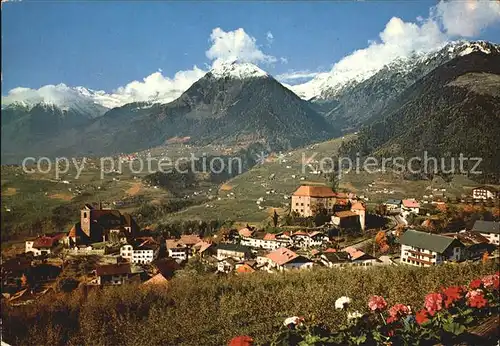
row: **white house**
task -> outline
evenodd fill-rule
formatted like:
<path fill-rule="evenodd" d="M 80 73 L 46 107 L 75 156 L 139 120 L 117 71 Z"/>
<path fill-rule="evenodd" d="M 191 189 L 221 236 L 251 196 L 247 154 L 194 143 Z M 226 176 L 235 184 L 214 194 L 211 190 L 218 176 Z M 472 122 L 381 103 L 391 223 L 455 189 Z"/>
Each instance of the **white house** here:
<path fill-rule="evenodd" d="M 240 245 L 248 246 L 254 248 L 260 248 L 270 250 L 274 250 L 283 247 L 288 246 L 292 243 L 290 239 L 281 239 L 277 238 L 275 234 L 268 233 L 264 235 L 258 235 L 254 234 L 249 237 L 242 237 L 240 241 Z"/>
<path fill-rule="evenodd" d="M 327 236 L 320 232 L 314 231 L 316 232 L 309 233 L 302 231 L 297 231 L 290 236 L 293 242 L 293 245 L 302 248 L 314 247 L 323 245 L 323 244 L 328 242 L 329 240 Z"/>
<path fill-rule="evenodd" d="M 221 243 L 217 245 L 217 259 L 220 260 L 230 257 L 239 261 L 243 261 L 243 260 L 251 258 L 251 251 L 250 247 L 238 244 Z"/>
<path fill-rule="evenodd" d="M 392 199 L 388 199 L 384 204 L 386 207 L 387 211 L 400 211 L 402 204 L 402 200 Z"/>
<path fill-rule="evenodd" d="M 497 191 L 494 189 L 490 187 L 485 186 L 481 186 L 481 187 L 474 188 L 472 191 L 472 195 L 474 199 L 492 199 L 497 197 Z"/>
<path fill-rule="evenodd" d="M 465 258 L 465 246 L 457 239 L 449 237 L 412 230 L 407 230 L 401 237 L 399 241 L 401 244 L 401 263 L 410 265 L 426 267 L 440 264 L 449 261 L 459 261 Z"/>
<path fill-rule="evenodd" d="M 484 237 L 488 239 L 489 243 L 494 244 L 498 246 L 500 245 L 500 222 L 488 221 L 477 220 L 474 224 L 472 231 L 480 234 Z"/>
<path fill-rule="evenodd" d="M 402 200 L 402 208 L 403 212 L 413 213 L 418 215 L 420 210 L 420 204 L 414 199 L 404 199 L 406 200 Z"/>
<path fill-rule="evenodd" d="M 32 252 L 34 256 L 48 255 L 51 254 L 53 249 L 57 243 L 55 239 L 51 237 L 42 236 L 33 240 L 29 240 L 25 242 L 25 253 Z"/>
<path fill-rule="evenodd" d="M 141 247 L 135 247 L 129 244 L 125 244 L 120 249 L 120 256 L 128 260 L 132 263 L 141 264 L 146 264 L 150 263 L 154 260 L 155 256 L 155 249 L 152 247 L 143 246 Z"/>
<path fill-rule="evenodd" d="M 186 244 L 185 244 L 181 241 L 173 239 L 167 239 L 166 242 L 168 256 L 178 261 L 182 261 L 187 260 L 189 256 L 190 250 Z"/>
<path fill-rule="evenodd" d="M 130 263 L 120 264 L 115 264 L 103 265 L 96 268 L 96 276 L 97 278 L 96 283 L 99 285 L 120 285 L 126 283 L 132 274 L 131 266 Z"/>
<path fill-rule="evenodd" d="M 307 258 L 303 256 L 298 255 L 294 252 L 288 249 L 284 248 L 280 248 L 270 253 L 266 256 L 269 269 L 276 269 L 279 271 L 294 269 L 307 269 L 313 267 L 313 262 Z"/>

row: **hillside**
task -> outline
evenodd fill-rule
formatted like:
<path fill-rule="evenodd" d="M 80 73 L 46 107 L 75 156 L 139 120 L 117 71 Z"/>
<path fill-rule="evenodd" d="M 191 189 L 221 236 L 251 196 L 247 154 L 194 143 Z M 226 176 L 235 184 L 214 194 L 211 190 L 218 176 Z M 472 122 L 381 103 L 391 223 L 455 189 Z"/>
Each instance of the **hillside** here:
<path fill-rule="evenodd" d="M 480 157 L 484 159 L 480 168 L 487 174 L 482 178 L 498 181 L 500 146 L 498 134 L 500 130 L 500 99 L 498 93 L 500 86 L 500 54 L 471 53 L 471 54 L 456 58 L 437 68 L 406 90 L 383 110 L 372 118 L 371 124 L 364 127 L 356 140 L 342 147 L 341 152 L 353 156 L 358 152 L 362 155 L 373 153 L 379 156 L 388 156 L 401 155 L 405 156 L 420 155 L 425 151 L 438 158 L 446 156 L 457 157 L 461 152 L 466 157 Z"/>
<path fill-rule="evenodd" d="M 120 345 L 137 345 L 146 342 L 151 345 L 226 345 L 231 338 L 238 335 L 251 335 L 258 345 L 269 342 L 282 325 L 286 317 L 303 315 L 307 323 L 322 323 L 331 328 L 337 329 L 341 323 L 346 323 L 345 313 L 335 309 L 335 300 L 346 295 L 352 299 L 352 308 L 365 313 L 368 309 L 366 303 L 371 295 L 380 295 L 386 298 L 390 306 L 396 303 L 411 305 L 413 312 L 419 310 L 426 294 L 438 290 L 444 286 L 463 285 L 476 278 L 495 272 L 497 266 L 492 265 L 476 264 L 446 265 L 427 268 L 400 266 L 373 267 L 368 270 L 359 268 L 327 269 L 269 274 L 262 272 L 233 277 L 191 274 L 173 278 L 168 284 L 168 289 L 145 290 L 128 286 L 90 292 L 86 299 L 82 293 L 50 295 L 30 306 L 17 310 L 2 307 L 3 339 L 12 345 L 64 345 L 68 344 L 89 345 L 103 344 Z M 408 289 L 410 284 L 418 289 Z"/>
<path fill-rule="evenodd" d="M 371 76 L 358 82 L 353 81 L 340 85 L 331 85 L 327 83 L 319 88 L 318 95 L 312 99 L 312 106 L 324 115 L 328 121 L 347 132 L 356 130 L 373 116 L 379 113 L 409 87 L 436 68 L 455 58 L 478 52 L 493 54 L 500 54 L 500 46 L 492 43 L 481 41 L 474 42 L 458 41 L 447 44 L 439 50 L 423 54 L 415 54 L 409 57 L 396 59 L 392 61 Z"/>

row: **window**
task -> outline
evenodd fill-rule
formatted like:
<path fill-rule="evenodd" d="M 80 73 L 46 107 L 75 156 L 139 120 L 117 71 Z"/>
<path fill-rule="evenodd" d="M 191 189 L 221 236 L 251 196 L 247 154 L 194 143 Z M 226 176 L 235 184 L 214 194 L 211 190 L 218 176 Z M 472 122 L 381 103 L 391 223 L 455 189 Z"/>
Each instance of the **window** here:
<path fill-rule="evenodd" d="M 87 213 L 85 211 L 83 216 L 85 217 L 83 218 L 87 218 Z"/>

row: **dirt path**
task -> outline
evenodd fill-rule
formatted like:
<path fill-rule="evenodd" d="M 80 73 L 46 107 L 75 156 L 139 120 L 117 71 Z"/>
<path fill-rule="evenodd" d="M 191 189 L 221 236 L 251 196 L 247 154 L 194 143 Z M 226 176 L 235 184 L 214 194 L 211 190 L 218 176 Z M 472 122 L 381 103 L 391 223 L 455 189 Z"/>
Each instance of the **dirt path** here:
<path fill-rule="evenodd" d="M 17 189 L 15 188 L 10 187 L 6 189 L 3 193 L 4 196 L 12 196 L 16 194 L 17 194 Z"/>
<path fill-rule="evenodd" d="M 132 196 L 136 195 L 141 191 L 142 185 L 142 184 L 138 182 L 139 183 L 133 183 L 131 187 L 126 191 L 126 193 Z"/>
<path fill-rule="evenodd" d="M 73 195 L 69 194 L 61 193 L 57 193 L 59 194 L 53 194 L 48 196 L 48 198 L 54 199 L 58 199 L 66 201 L 70 201 L 73 197 Z"/>

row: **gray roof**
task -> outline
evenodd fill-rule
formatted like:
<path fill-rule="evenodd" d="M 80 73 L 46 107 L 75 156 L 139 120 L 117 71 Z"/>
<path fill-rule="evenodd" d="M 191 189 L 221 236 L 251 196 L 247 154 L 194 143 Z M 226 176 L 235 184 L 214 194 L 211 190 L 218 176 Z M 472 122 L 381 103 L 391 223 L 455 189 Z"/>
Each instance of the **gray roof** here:
<path fill-rule="evenodd" d="M 345 252 L 334 252 L 336 253 L 326 252 L 328 253 L 323 253 L 322 256 L 332 263 L 339 263 L 350 262 L 350 258 L 349 253 Z"/>
<path fill-rule="evenodd" d="M 473 232 L 486 233 L 491 233 L 500 234 L 500 224 L 499 222 L 491 221 L 487 221 L 477 220 L 474 224 L 473 228 L 472 229 Z"/>
<path fill-rule="evenodd" d="M 245 253 L 251 253 L 251 249 L 250 247 L 238 244 L 224 243 L 220 243 L 217 245 L 217 249 L 221 249 L 222 250 L 238 252 Z"/>
<path fill-rule="evenodd" d="M 452 237 L 450 237 L 422 232 L 414 230 L 408 230 L 403 234 L 399 240 L 400 244 L 408 245 L 414 247 L 430 250 L 439 253 L 443 253 L 455 242 L 457 246 L 463 246 L 463 244 L 458 240 Z"/>
<path fill-rule="evenodd" d="M 385 203 L 387 204 L 391 204 L 398 205 L 402 204 L 402 200 L 394 199 L 388 199 Z"/>

